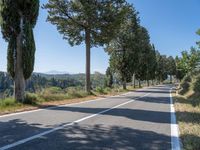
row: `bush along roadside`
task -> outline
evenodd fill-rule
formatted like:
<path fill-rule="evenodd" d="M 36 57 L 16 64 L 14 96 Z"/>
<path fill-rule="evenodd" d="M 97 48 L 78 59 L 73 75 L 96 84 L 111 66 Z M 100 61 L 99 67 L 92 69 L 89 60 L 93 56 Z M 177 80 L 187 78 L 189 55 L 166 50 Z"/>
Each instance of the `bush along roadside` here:
<path fill-rule="evenodd" d="M 78 102 L 97 98 L 100 96 L 107 95 L 116 95 L 125 92 L 129 91 L 127 90 L 123 90 L 121 87 L 117 86 L 113 88 L 108 88 L 98 87 L 92 91 L 92 92 L 89 96 L 84 90 L 84 89 L 77 87 L 78 88 L 71 87 L 66 89 L 62 89 L 58 87 L 51 87 L 44 89 L 39 92 L 35 93 L 26 93 L 25 99 L 24 103 L 20 103 L 11 98 L 0 99 L 0 115 L 3 114 L 21 111 L 27 110 L 40 108 L 42 107 L 46 107 L 54 105 L 58 105 L 62 104 Z M 133 89 L 130 85 L 129 89 L 133 91 Z"/>
<path fill-rule="evenodd" d="M 176 96 L 174 97 L 175 101 L 175 106 L 178 124 L 179 124 L 180 136 L 183 145 L 183 149 L 190 150 L 200 150 L 200 75 L 196 74 L 198 75 L 190 75 L 185 77 L 182 81 L 180 85 L 180 90 L 178 91 Z"/>

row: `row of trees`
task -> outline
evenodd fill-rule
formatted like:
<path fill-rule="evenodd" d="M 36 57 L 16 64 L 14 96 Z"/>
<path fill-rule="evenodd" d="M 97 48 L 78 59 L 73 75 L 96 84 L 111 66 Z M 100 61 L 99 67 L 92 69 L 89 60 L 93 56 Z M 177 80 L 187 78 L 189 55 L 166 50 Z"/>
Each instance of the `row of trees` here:
<path fill-rule="evenodd" d="M 90 92 L 91 88 L 90 77 L 90 51 L 91 47 L 96 46 L 102 46 L 110 41 L 114 36 L 123 21 L 128 9 L 128 3 L 124 0 L 99 0 L 101 1 L 91 0 L 87 1 L 83 0 L 77 0 L 73 1 L 69 0 L 49 0 L 47 4 L 42 7 L 47 9 L 49 14 L 47 20 L 53 24 L 57 26 L 58 31 L 63 34 L 63 38 L 68 40 L 69 44 L 73 46 L 75 45 L 79 45 L 83 42 L 85 42 L 86 48 L 86 91 Z M 34 42 L 33 29 L 36 23 L 38 15 L 39 9 L 39 0 L 0 0 L 1 28 L 3 37 L 8 43 L 8 61 L 7 65 L 8 71 L 14 80 L 14 94 L 16 99 L 23 102 L 24 98 L 25 82 L 30 76 L 33 71 L 34 65 L 35 44 Z"/>
<path fill-rule="evenodd" d="M 47 4 L 42 7 L 47 9 L 49 14 L 47 20 L 53 24 L 57 26 L 58 31 L 63 34 L 63 38 L 68 40 L 70 45 L 78 45 L 85 41 L 86 47 L 86 91 L 90 93 L 90 48 L 94 46 L 102 46 L 113 38 L 117 28 L 118 28 L 123 20 L 126 9 L 127 4 L 125 0 L 114 0 L 98 1 L 92 0 L 88 1 L 82 0 L 77 0 L 73 1 L 69 0 L 50 0 Z M 14 80 L 14 91 L 15 99 L 23 102 L 25 93 L 25 81 L 29 78 L 33 71 L 34 65 L 35 44 L 34 42 L 33 29 L 36 24 L 37 19 L 39 10 L 39 0 L 1 0 L 0 3 L 1 25 L 2 34 L 4 39 L 8 42 L 8 61 L 7 65 L 8 71 Z"/>
<path fill-rule="evenodd" d="M 148 32 L 146 28 L 140 25 L 140 21 L 138 17 L 138 12 L 136 12 L 133 6 L 129 6 L 129 13 L 126 14 L 124 21 L 121 25 L 119 30 L 115 37 L 107 44 L 105 50 L 110 56 L 110 65 L 106 72 L 108 82 L 108 86 L 111 86 L 112 82 L 113 74 L 118 74 L 122 83 L 123 83 L 123 88 L 126 89 L 126 83 L 131 81 L 133 78 L 134 86 L 135 88 L 135 79 L 139 80 L 139 86 L 141 86 L 140 83 L 141 79 L 142 81 L 146 80 L 148 85 L 150 80 L 154 80 L 156 79 L 159 83 L 166 79 L 169 74 L 172 82 L 172 76 L 176 74 L 176 66 L 175 61 L 173 57 L 169 57 L 162 55 L 156 50 L 154 45 L 150 43 L 150 37 Z"/>
<path fill-rule="evenodd" d="M 85 42 L 86 50 L 86 80 L 85 87 L 86 91 L 90 93 L 91 88 L 90 73 L 90 49 L 93 47 L 103 46 L 110 56 L 110 71 L 120 74 L 125 89 L 126 87 L 126 82 L 128 82 L 134 74 L 137 79 L 142 80 L 152 80 L 159 76 L 159 80 L 164 79 L 165 70 L 159 70 L 158 68 L 163 69 L 163 57 L 155 50 L 154 46 L 150 44 L 150 38 L 147 30 L 143 27 L 139 25 L 139 19 L 137 15 L 138 14 L 131 5 L 124 0 L 54 0 L 49 0 L 47 4 L 43 5 L 43 9 L 47 9 L 48 13 L 47 21 L 56 26 L 59 33 L 63 35 L 63 39 L 67 40 L 71 46 L 78 45 Z M 33 29 L 36 24 L 39 11 L 39 0 L 0 0 L 0 20 L 3 37 L 8 43 L 8 61 L 7 66 L 8 72 L 14 80 L 14 95 L 16 100 L 24 102 L 25 93 L 25 82 L 31 75 L 33 71 L 34 65 L 35 45 L 33 33 Z M 157 63 L 161 61 L 160 65 Z"/>

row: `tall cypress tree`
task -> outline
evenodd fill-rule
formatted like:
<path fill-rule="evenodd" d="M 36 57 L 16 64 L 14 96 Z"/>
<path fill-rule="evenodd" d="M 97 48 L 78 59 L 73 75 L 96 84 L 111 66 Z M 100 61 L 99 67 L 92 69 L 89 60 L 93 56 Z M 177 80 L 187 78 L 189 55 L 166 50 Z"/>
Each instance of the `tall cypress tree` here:
<path fill-rule="evenodd" d="M 145 80 L 147 79 L 147 75 L 148 71 L 147 73 L 148 63 L 149 63 L 148 60 L 150 48 L 150 37 L 148 32 L 146 28 L 141 26 L 140 27 L 138 30 L 138 49 L 140 50 L 138 55 L 139 59 L 137 65 L 136 73 L 136 77 L 139 81 L 141 80 Z"/>
<path fill-rule="evenodd" d="M 126 19 L 121 26 L 120 29 L 114 39 L 109 43 L 105 49 L 106 53 L 107 51 L 110 56 L 110 60 L 109 61 L 111 69 L 120 76 L 121 81 L 123 84 L 123 88 L 126 89 L 126 83 L 130 81 L 133 74 L 134 68 L 135 63 L 136 63 L 134 59 L 137 52 L 136 48 L 137 28 L 139 25 L 137 14 L 138 14 L 135 10 L 133 6 L 130 6 L 129 8 L 129 12 L 126 16 Z"/>
<path fill-rule="evenodd" d="M 3 37 L 8 43 L 7 64 L 7 70 L 8 72 L 14 80 L 14 96 L 16 100 L 23 102 L 25 93 L 25 80 L 29 78 L 33 71 L 34 65 L 35 45 L 33 33 L 33 28 L 35 27 L 38 15 L 39 9 L 39 0 L 0 0 L 1 27 L 2 31 Z"/>

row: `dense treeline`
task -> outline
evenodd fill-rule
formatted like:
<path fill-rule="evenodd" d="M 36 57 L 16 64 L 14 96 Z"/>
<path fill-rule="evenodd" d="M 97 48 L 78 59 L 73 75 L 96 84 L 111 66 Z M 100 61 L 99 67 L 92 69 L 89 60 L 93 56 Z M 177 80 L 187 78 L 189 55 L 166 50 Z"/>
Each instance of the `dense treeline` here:
<path fill-rule="evenodd" d="M 140 21 L 138 16 L 138 12 L 134 8 L 133 6 L 129 6 L 129 13 L 126 14 L 124 21 L 121 25 L 118 32 L 114 38 L 106 46 L 105 51 L 109 54 L 110 58 L 109 64 L 110 65 L 107 71 L 107 76 L 109 83 L 108 85 L 111 86 L 110 78 L 111 80 L 111 74 L 118 74 L 119 77 L 124 89 L 126 89 L 126 83 L 133 81 L 135 88 L 135 80 L 137 79 L 139 82 L 139 86 L 141 87 L 140 81 L 146 81 L 148 86 L 150 85 L 150 79 L 154 85 L 156 79 L 156 83 L 160 83 L 167 79 L 169 74 L 172 83 L 172 78 L 176 73 L 176 66 L 174 58 L 172 56 L 168 57 L 164 55 L 162 55 L 156 50 L 154 45 L 150 41 L 150 36 L 147 29 L 140 25 Z"/>

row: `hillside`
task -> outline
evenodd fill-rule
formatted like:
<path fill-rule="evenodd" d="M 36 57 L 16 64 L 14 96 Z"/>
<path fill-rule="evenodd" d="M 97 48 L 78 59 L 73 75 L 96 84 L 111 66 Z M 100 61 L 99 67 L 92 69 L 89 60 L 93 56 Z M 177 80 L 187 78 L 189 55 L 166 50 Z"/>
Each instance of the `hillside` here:
<path fill-rule="evenodd" d="M 64 89 L 70 87 L 79 87 L 83 88 L 85 84 L 85 74 L 51 74 L 37 73 L 33 73 L 33 75 L 27 80 L 26 85 L 26 91 L 33 92 L 35 92 L 44 88 L 51 87 L 58 87 Z M 6 97 L 12 95 L 13 91 L 13 81 L 9 76 L 8 74 L 4 72 L 0 72 L 0 96 L 1 98 L 3 94 L 5 98 Z M 95 72 L 95 73 L 91 75 L 92 87 L 92 88 L 96 88 L 98 86 L 103 86 L 105 78 L 105 75 L 97 72 Z"/>

